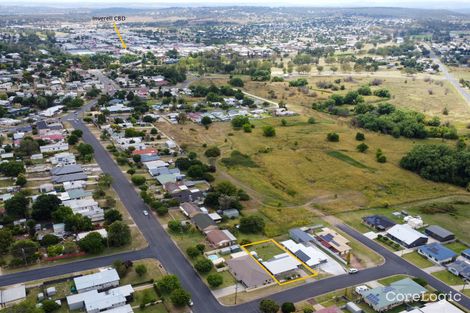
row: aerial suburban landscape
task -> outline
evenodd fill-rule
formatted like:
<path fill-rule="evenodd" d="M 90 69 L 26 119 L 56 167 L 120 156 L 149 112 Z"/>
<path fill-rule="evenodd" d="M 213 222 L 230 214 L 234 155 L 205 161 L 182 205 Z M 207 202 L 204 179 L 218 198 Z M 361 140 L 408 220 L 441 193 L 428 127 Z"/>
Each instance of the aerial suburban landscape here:
<path fill-rule="evenodd" d="M 8 1 L 0 3 L 0 313 L 139 313 L 363 313 L 453 313 L 470 312 L 470 4 L 463 1 L 418 3 L 360 2 L 346 0 L 339 5 L 314 5 L 301 0 L 273 5 L 266 1 L 239 4 L 228 2 L 161 3 L 144 0 L 138 3 L 59 1 Z"/>

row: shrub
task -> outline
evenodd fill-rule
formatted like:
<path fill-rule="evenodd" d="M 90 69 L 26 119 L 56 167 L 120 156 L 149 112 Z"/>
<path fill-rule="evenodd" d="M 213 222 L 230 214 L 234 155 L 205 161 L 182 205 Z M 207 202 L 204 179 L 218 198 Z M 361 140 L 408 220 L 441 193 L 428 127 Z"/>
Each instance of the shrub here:
<path fill-rule="evenodd" d="M 267 125 L 269 126 L 264 126 L 262 130 L 263 130 L 263 135 L 266 137 L 274 137 L 276 134 L 275 128 L 273 126 Z"/>
<path fill-rule="evenodd" d="M 206 273 L 210 272 L 213 267 L 213 263 L 208 259 L 204 258 L 199 258 L 201 259 L 197 260 L 194 266 L 198 272 L 202 273 Z"/>
<path fill-rule="evenodd" d="M 357 141 L 361 141 L 365 140 L 365 135 L 363 133 L 359 132 L 357 132 L 355 138 Z"/>
<path fill-rule="evenodd" d="M 217 274 L 212 274 L 208 275 L 207 280 L 207 281 L 212 288 L 215 288 L 221 286 L 223 282 L 223 278 L 220 274 L 216 273 Z"/>
<path fill-rule="evenodd" d="M 315 124 L 316 123 L 315 118 L 311 117 L 309 117 L 308 122 L 310 124 Z"/>
<path fill-rule="evenodd" d="M 364 143 L 360 143 L 362 144 L 357 145 L 356 149 L 360 152 L 364 153 L 365 152 L 367 151 L 369 147 Z"/>
<path fill-rule="evenodd" d="M 135 175 L 132 175 L 131 179 L 133 183 L 137 186 L 139 186 L 143 185 L 146 181 L 146 180 L 145 176 L 141 175 L 133 174 Z"/>
<path fill-rule="evenodd" d="M 337 133 L 333 132 L 327 134 L 327 140 L 331 142 L 338 142 L 339 140 L 339 135 Z"/>

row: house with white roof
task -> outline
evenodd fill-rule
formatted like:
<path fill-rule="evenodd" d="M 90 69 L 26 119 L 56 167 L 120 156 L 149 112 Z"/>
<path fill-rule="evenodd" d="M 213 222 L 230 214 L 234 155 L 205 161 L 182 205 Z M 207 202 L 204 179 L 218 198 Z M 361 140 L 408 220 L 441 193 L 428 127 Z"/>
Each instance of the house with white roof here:
<path fill-rule="evenodd" d="M 26 290 L 25 285 L 21 284 L 21 285 L 14 286 L 3 290 L 0 290 L 0 305 L 4 306 L 16 303 L 17 302 L 21 301 L 26 298 Z"/>
<path fill-rule="evenodd" d="M 46 153 L 57 152 L 66 151 L 70 148 L 69 147 L 68 143 L 58 142 L 60 143 L 56 143 L 42 146 L 40 148 L 41 153 Z"/>
<path fill-rule="evenodd" d="M 100 221 L 104 219 L 104 212 L 102 208 L 100 208 L 97 202 L 91 198 L 87 198 L 85 199 L 75 199 L 71 200 L 63 201 L 63 205 L 70 207 L 75 214 L 79 214 L 90 218 L 92 222 Z"/>
<path fill-rule="evenodd" d="M 393 240 L 407 248 L 410 248 L 420 246 L 426 244 L 428 240 L 428 237 L 422 233 L 414 229 L 408 224 L 397 224 L 392 227 L 386 231 L 387 236 Z"/>
<path fill-rule="evenodd" d="M 96 273 L 82 276 L 74 278 L 74 282 L 76 289 L 78 293 L 82 293 L 87 291 L 94 290 L 100 291 L 108 289 L 119 286 L 119 282 L 120 278 L 117 272 L 114 268 L 108 268 Z"/>
<path fill-rule="evenodd" d="M 277 255 L 267 261 L 261 261 L 261 263 L 271 274 L 275 276 L 279 276 L 290 275 L 298 269 L 301 264 L 301 262 L 294 257 L 285 252 L 281 254 Z"/>
<path fill-rule="evenodd" d="M 74 154 L 69 152 L 61 152 L 63 153 L 58 153 L 51 157 L 49 160 L 51 163 L 52 164 L 58 166 L 75 165 L 76 163 L 76 159 Z"/>
<path fill-rule="evenodd" d="M 327 262 L 328 258 L 326 254 L 320 250 L 310 246 L 306 246 L 302 244 L 294 242 L 294 241 L 290 239 L 280 243 L 289 250 L 293 254 L 302 261 L 310 267 L 314 267 Z"/>

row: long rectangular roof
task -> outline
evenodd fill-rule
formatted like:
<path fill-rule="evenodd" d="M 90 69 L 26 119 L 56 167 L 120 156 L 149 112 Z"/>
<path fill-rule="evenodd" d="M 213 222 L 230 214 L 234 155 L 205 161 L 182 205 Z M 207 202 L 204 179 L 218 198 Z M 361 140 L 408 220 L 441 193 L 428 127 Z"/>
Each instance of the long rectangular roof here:
<path fill-rule="evenodd" d="M 417 231 L 410 226 L 406 224 L 398 224 L 388 229 L 387 233 L 403 242 L 407 244 L 411 244 L 417 240 L 421 238 L 428 238 L 427 236 Z"/>
<path fill-rule="evenodd" d="M 110 282 L 119 281 L 119 275 L 115 269 L 108 269 L 92 274 L 74 278 L 75 285 L 77 290 L 81 290 L 89 288 L 97 288 L 102 285 Z"/>

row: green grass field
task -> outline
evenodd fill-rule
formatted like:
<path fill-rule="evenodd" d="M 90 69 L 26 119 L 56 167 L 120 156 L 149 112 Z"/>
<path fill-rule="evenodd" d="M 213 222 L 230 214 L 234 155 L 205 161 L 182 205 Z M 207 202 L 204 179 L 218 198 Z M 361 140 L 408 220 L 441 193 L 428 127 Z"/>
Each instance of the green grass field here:
<path fill-rule="evenodd" d="M 463 280 L 459 277 L 453 274 L 446 270 L 441 271 L 432 273 L 432 275 L 441 280 L 445 283 L 451 286 L 459 285 L 463 285 L 464 284 Z"/>
<path fill-rule="evenodd" d="M 410 253 L 404 254 L 402 257 L 406 260 L 420 268 L 425 268 L 430 267 L 435 265 L 435 264 L 431 262 L 416 252 L 412 252 Z"/>
<path fill-rule="evenodd" d="M 401 280 L 410 276 L 405 275 L 395 275 L 382 279 L 378 280 L 379 283 L 385 286 L 387 286 L 394 282 Z"/>

